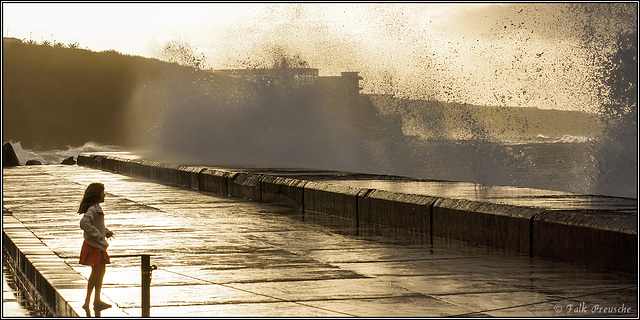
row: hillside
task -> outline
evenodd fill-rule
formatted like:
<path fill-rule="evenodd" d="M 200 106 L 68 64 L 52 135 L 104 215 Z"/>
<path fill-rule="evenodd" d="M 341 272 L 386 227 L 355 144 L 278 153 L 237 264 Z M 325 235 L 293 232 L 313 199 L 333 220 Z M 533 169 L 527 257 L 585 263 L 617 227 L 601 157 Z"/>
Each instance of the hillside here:
<path fill-rule="evenodd" d="M 579 137 L 593 137 L 598 135 L 603 131 L 599 118 L 595 115 L 577 111 L 568 111 L 526 108 L 464 105 L 457 103 L 447 103 L 436 101 L 427 101 L 395 98 L 388 95 L 372 95 L 371 100 L 381 114 L 395 114 L 402 117 L 404 133 L 422 138 L 441 139 L 477 139 L 500 140 L 533 140 L 540 136 L 552 138 L 559 138 L 567 135 Z"/>
<path fill-rule="evenodd" d="M 88 50 L 25 44 L 19 41 L 5 38 L 3 42 L 3 97 L 2 103 L 3 125 L 3 141 L 20 141 L 25 148 L 41 149 L 64 148 L 69 145 L 78 146 L 90 141 L 106 144 L 127 145 L 125 113 L 129 99 L 136 87 L 141 81 L 159 76 L 169 65 L 158 60 L 122 55 L 114 51 L 94 52 Z"/>

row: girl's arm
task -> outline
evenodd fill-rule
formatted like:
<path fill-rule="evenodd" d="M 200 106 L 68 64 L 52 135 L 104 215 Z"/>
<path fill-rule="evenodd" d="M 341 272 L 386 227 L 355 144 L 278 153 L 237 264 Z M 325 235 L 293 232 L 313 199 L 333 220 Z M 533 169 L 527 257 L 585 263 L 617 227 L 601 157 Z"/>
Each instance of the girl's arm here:
<path fill-rule="evenodd" d="M 81 219 L 80 222 L 80 228 L 86 232 L 89 236 L 93 238 L 100 239 L 102 236 L 99 231 L 98 229 L 93 226 L 92 221 L 93 217 L 91 213 L 91 207 L 84 215 Z"/>

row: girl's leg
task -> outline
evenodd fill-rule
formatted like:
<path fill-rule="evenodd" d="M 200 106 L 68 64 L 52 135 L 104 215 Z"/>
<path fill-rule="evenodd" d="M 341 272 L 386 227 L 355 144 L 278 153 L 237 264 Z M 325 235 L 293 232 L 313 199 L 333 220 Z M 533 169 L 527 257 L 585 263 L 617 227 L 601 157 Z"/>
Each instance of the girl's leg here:
<path fill-rule="evenodd" d="M 83 308 L 88 308 L 90 303 L 91 293 L 92 295 L 93 290 L 96 286 L 98 276 L 100 271 L 99 270 L 99 266 L 92 266 L 92 270 L 90 276 L 88 280 L 87 292 L 84 305 L 83 304 Z"/>
<path fill-rule="evenodd" d="M 92 270 L 88 282 L 87 292 L 83 308 L 88 309 L 90 304 L 90 298 L 93 290 L 95 287 L 94 305 L 105 306 L 109 305 L 101 301 L 100 296 L 103 279 L 106 269 L 106 265 L 102 264 L 101 265 L 92 266 Z"/>
<path fill-rule="evenodd" d="M 101 301 L 100 296 L 103 280 L 106 270 L 106 266 L 107 265 L 103 264 L 102 265 L 96 266 L 97 275 L 96 276 L 95 291 L 94 302 L 94 306 L 98 305 L 104 306 L 109 305 Z"/>

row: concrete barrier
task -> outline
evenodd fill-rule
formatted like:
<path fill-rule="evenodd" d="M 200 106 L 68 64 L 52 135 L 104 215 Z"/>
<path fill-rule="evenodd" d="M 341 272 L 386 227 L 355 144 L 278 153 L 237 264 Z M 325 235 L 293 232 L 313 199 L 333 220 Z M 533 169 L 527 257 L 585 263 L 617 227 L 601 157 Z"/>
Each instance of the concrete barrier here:
<path fill-rule="evenodd" d="M 142 160 L 141 162 L 140 160 L 140 177 L 148 179 L 153 179 L 152 169 L 160 165 L 160 163 L 146 160 Z"/>
<path fill-rule="evenodd" d="M 142 165 L 141 161 L 129 159 L 120 159 L 116 164 L 117 167 L 116 172 L 120 172 L 130 176 L 140 177 L 141 175 L 141 165 Z"/>
<path fill-rule="evenodd" d="M 228 195 L 230 196 L 257 201 L 260 201 L 260 179 L 264 176 L 250 173 L 237 173 L 233 178 L 229 180 L 228 189 Z"/>
<path fill-rule="evenodd" d="M 304 209 L 304 188 L 308 181 L 296 179 L 272 176 L 264 176 L 260 181 L 261 202 L 277 204 L 293 208 L 302 212 Z"/>
<path fill-rule="evenodd" d="M 193 189 L 200 190 L 199 184 L 200 182 L 200 173 L 206 169 L 205 167 L 180 166 L 177 170 L 176 175 L 176 180 L 177 178 L 176 184 L 184 187 Z"/>
<path fill-rule="evenodd" d="M 148 169 L 148 178 L 161 182 L 178 185 L 178 171 L 180 167 L 179 165 L 166 164 L 155 162 L 151 162 L 143 161 L 143 166 L 146 166 Z"/>
<path fill-rule="evenodd" d="M 80 165 L 89 167 L 95 169 L 99 169 L 103 168 L 101 163 L 103 159 L 103 157 L 101 156 L 89 154 L 79 154 L 77 158 L 77 165 Z"/>
<path fill-rule="evenodd" d="M 213 192 L 218 194 L 229 195 L 229 181 L 232 180 L 236 173 L 232 173 L 227 171 L 223 171 L 215 169 L 206 169 L 201 171 L 199 175 L 199 190 L 204 191 Z"/>
<path fill-rule="evenodd" d="M 532 230 L 532 249 L 534 255 L 599 268 L 637 273 L 638 269 L 638 238 L 637 231 L 629 227 L 638 225 L 637 214 L 631 212 L 568 210 L 549 210 L 538 215 L 533 219 Z"/>
<path fill-rule="evenodd" d="M 396 232 L 403 230 L 420 235 L 431 235 L 431 207 L 438 198 L 426 196 L 406 194 L 380 190 L 372 190 L 359 199 L 358 210 L 360 228 L 366 230 L 383 234 L 388 233 L 389 229 Z"/>
<path fill-rule="evenodd" d="M 82 153 L 77 156 L 76 163 L 77 165 L 82 166 L 90 167 L 92 159 L 96 157 L 89 156 L 91 155 L 88 154 Z"/>
<path fill-rule="evenodd" d="M 337 219 L 337 221 L 329 221 L 321 219 L 336 225 L 342 224 L 343 227 L 356 230 L 359 224 L 358 215 L 358 196 L 363 196 L 368 190 L 366 189 L 354 188 L 347 186 L 330 184 L 321 182 L 307 182 L 304 188 L 304 208 L 305 218 L 313 218 L 313 214 L 321 214 L 328 217 Z"/>
<path fill-rule="evenodd" d="M 433 234 L 437 236 L 464 241 L 476 244 L 500 248 L 512 251 L 530 254 L 531 240 L 530 230 L 531 220 L 536 214 L 542 213 L 545 209 L 524 207 L 458 199 L 438 199 L 433 206 L 432 217 L 433 227 L 432 225 Z"/>
<path fill-rule="evenodd" d="M 116 168 L 116 163 L 120 162 L 125 159 L 120 159 L 116 156 L 107 155 L 102 157 L 103 158 L 101 162 L 102 167 L 102 171 L 103 170 L 111 172 L 115 172 L 117 173 L 119 168 Z"/>

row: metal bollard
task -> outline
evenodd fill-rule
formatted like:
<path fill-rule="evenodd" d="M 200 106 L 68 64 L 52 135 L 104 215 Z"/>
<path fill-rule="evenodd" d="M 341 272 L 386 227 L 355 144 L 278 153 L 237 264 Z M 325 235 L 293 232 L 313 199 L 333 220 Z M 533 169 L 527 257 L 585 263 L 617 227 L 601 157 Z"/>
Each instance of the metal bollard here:
<path fill-rule="evenodd" d="M 151 275 L 152 271 L 158 268 L 154 265 L 150 265 L 150 255 L 146 255 L 142 254 L 141 257 L 141 307 L 142 317 L 150 317 L 150 293 Z"/>

